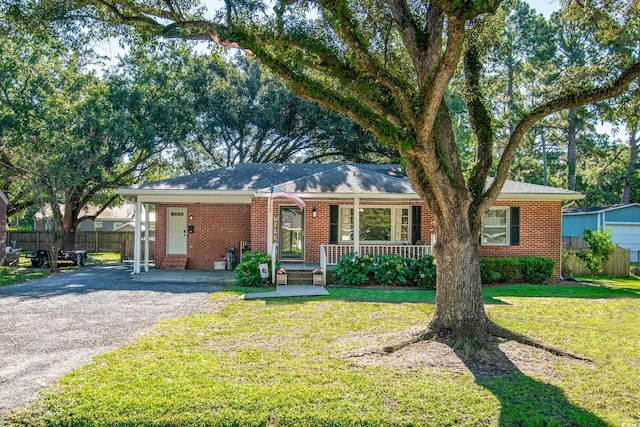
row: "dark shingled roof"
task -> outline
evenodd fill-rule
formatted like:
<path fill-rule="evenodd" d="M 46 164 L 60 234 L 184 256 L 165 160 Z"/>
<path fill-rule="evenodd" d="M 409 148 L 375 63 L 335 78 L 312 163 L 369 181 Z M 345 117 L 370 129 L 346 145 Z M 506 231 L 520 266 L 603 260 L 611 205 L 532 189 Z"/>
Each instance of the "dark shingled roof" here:
<path fill-rule="evenodd" d="M 269 191 L 271 186 L 294 193 L 327 193 L 416 194 L 399 165 L 357 164 L 286 164 L 264 163 L 245 163 L 191 175 L 120 188 L 130 193 L 136 190 L 148 191 L 155 190 L 159 192 L 180 190 L 225 191 L 242 191 L 264 193 Z M 511 181 L 506 182 L 500 194 L 506 195 L 513 194 L 548 195 L 567 196 L 567 199 L 576 199 L 579 193 L 557 188 Z M 491 184 L 492 178 L 488 179 L 487 185 Z"/>

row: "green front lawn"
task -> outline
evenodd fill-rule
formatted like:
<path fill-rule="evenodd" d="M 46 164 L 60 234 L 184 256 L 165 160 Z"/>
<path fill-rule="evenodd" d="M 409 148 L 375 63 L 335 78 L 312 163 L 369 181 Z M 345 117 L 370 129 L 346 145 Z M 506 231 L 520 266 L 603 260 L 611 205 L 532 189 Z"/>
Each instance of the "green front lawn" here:
<path fill-rule="evenodd" d="M 216 425 L 223 426 L 316 426 L 533 425 L 630 425 L 640 422 L 640 295 L 633 291 L 640 282 L 635 281 L 600 288 L 591 286 L 510 286 L 485 289 L 489 315 L 500 324 L 554 346 L 591 359 L 592 363 L 556 357 L 542 351 L 508 342 L 501 346 L 506 358 L 520 370 L 508 375 L 479 375 L 472 365 L 468 366 L 442 343 L 419 343 L 387 356 L 375 352 L 386 345 L 401 342 L 423 328 L 433 312 L 433 293 L 427 291 L 330 289 L 331 297 L 253 300 L 239 300 L 240 290 L 211 294 L 211 312 L 161 322 L 156 329 L 132 344 L 96 358 L 94 362 L 65 376 L 55 388 L 49 389 L 40 402 L 4 421 L 18 425 L 87 426 L 91 425 L 162 426 Z"/>
<path fill-rule="evenodd" d="M 8 266 L 0 266 L 0 287 L 23 282 L 39 278 L 46 277 L 50 274 L 48 269 L 31 268 Z"/>

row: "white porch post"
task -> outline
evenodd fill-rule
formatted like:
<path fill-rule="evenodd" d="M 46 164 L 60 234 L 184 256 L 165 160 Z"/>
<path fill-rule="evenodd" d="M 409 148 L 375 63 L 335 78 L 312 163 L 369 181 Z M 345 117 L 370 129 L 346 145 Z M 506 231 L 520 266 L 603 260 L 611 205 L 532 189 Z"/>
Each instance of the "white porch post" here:
<path fill-rule="evenodd" d="M 144 203 L 143 207 L 145 215 L 145 229 L 144 240 L 145 244 L 144 249 L 145 254 L 144 259 L 144 266 L 145 272 L 149 272 L 149 250 L 150 218 L 149 203 Z"/>
<path fill-rule="evenodd" d="M 276 273 L 275 269 L 276 261 L 276 255 L 274 249 L 273 233 L 274 219 L 274 212 L 273 199 L 270 193 L 268 199 L 267 226 L 267 246 L 266 251 L 268 255 L 272 257 L 271 262 L 271 279 L 272 283 L 276 283 Z"/>
<path fill-rule="evenodd" d="M 134 243 L 134 259 L 133 274 L 140 274 L 141 252 L 141 246 L 140 242 L 141 238 L 141 224 L 142 206 L 141 202 L 137 200 L 135 210 L 135 220 Z"/>
<path fill-rule="evenodd" d="M 273 203 L 273 199 L 269 194 L 268 199 L 267 225 L 267 246 L 266 251 L 270 256 L 272 251 L 273 241 L 273 224 L 274 220 Z"/>
<path fill-rule="evenodd" d="M 359 197 L 354 197 L 354 230 L 353 234 L 354 244 L 354 253 L 360 253 L 360 212 Z"/>

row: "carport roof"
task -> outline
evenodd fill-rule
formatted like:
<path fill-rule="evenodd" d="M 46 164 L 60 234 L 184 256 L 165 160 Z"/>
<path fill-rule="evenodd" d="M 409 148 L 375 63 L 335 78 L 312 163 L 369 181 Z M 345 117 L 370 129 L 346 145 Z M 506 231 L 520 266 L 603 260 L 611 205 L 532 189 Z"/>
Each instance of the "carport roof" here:
<path fill-rule="evenodd" d="M 212 193 L 229 192 L 237 194 L 267 195 L 272 187 L 301 195 L 338 194 L 385 194 L 418 197 L 406 175 L 397 164 L 386 165 L 370 164 L 293 164 L 260 163 L 245 163 L 191 175 L 119 188 L 117 192 L 124 195 L 148 194 L 152 193 L 159 194 Z M 579 192 L 507 180 L 501 192 L 501 198 L 547 199 L 562 200 L 583 198 Z M 487 185 L 491 184 L 492 178 L 488 178 Z"/>

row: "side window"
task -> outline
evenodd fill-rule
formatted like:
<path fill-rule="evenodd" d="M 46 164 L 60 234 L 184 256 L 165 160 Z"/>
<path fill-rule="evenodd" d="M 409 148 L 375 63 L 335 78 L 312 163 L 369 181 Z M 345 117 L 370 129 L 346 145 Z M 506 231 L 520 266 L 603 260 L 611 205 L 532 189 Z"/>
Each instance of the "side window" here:
<path fill-rule="evenodd" d="M 484 219 L 482 235 L 482 245 L 509 245 L 509 207 L 496 207 L 489 210 Z"/>

